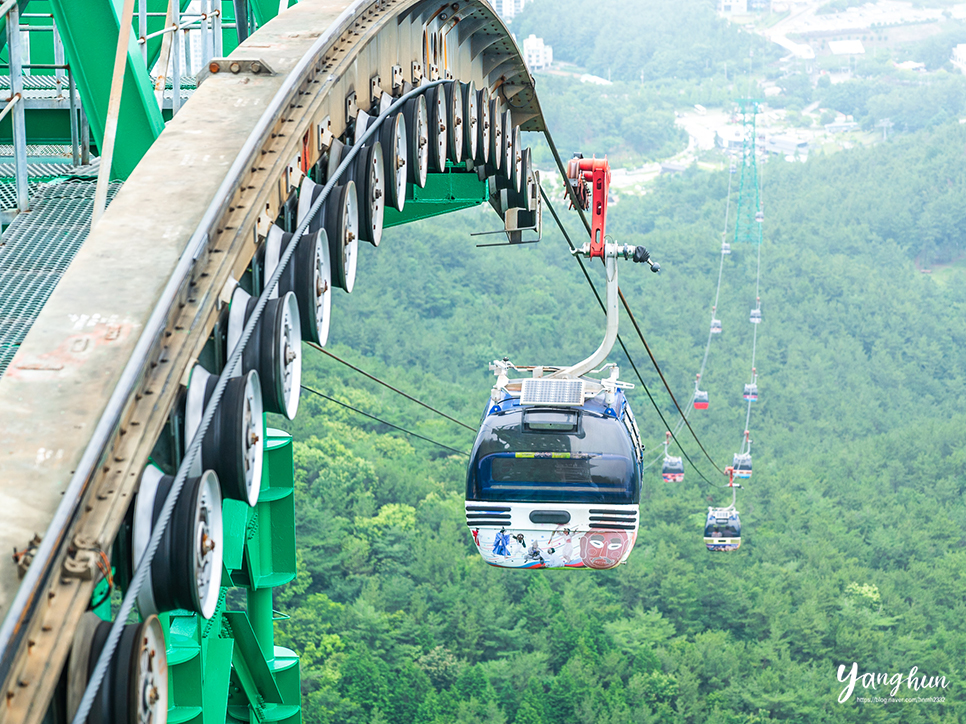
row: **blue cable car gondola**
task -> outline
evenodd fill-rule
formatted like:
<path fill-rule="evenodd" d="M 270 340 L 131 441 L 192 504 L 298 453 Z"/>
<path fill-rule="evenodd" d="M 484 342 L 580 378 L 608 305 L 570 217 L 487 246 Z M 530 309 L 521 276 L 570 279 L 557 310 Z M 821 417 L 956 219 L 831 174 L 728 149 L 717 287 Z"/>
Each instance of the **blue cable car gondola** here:
<path fill-rule="evenodd" d="M 486 562 L 501 567 L 571 567 L 610 568 L 625 560 L 636 540 L 641 483 L 641 447 L 633 416 L 621 390 L 610 405 L 599 395 L 571 408 L 525 405 L 511 396 L 494 405 L 490 402 L 472 453 L 467 475 L 466 521 Z M 509 539 L 500 546 L 501 535 L 509 531 Z"/>
<path fill-rule="evenodd" d="M 569 567 L 607 569 L 625 562 L 637 539 L 643 452 L 639 432 L 623 390 L 633 386 L 619 381 L 617 365 L 603 363 L 617 339 L 619 311 L 617 260 L 622 258 L 650 264 L 652 271 L 660 270 L 643 247 L 625 246 L 606 241 L 602 216 L 595 216 L 593 242 L 584 244 L 576 253 L 605 262 L 607 326 L 604 341 L 592 356 L 572 366 L 517 368 L 505 358 L 489 365 L 496 377 L 470 457 L 466 481 L 465 519 L 481 556 L 491 565 L 512 568 Z M 606 160 L 577 157 L 571 161 L 567 178 L 585 185 L 591 180 L 594 209 L 605 209 L 610 175 Z M 608 375 L 597 380 L 587 374 L 609 369 Z M 510 379 L 510 371 L 529 372 L 529 376 Z"/>
<path fill-rule="evenodd" d="M 730 552 L 737 551 L 741 543 L 741 525 L 738 511 L 732 506 L 725 508 L 709 508 L 704 534 L 704 541 L 708 550 L 714 552 Z"/>

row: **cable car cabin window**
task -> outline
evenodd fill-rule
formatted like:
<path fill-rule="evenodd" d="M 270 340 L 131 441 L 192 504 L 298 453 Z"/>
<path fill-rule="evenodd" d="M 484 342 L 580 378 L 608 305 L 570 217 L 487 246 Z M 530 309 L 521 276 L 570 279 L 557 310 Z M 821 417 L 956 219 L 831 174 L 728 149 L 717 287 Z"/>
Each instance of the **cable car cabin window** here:
<path fill-rule="evenodd" d="M 468 476 L 468 498 L 487 501 L 556 502 L 629 504 L 638 502 L 640 493 L 639 474 L 630 434 L 622 421 L 577 410 L 530 410 L 517 410 L 488 418 L 484 421 Z"/>
<path fill-rule="evenodd" d="M 740 523 L 736 524 L 734 522 L 724 525 L 716 525 L 710 524 L 705 527 L 704 537 L 709 538 L 735 538 L 740 537 Z"/>
<path fill-rule="evenodd" d="M 481 460 L 480 467 L 481 493 L 484 500 L 544 502 L 631 503 L 634 472 L 630 458 L 611 455 L 589 455 L 562 453 L 498 453 Z"/>

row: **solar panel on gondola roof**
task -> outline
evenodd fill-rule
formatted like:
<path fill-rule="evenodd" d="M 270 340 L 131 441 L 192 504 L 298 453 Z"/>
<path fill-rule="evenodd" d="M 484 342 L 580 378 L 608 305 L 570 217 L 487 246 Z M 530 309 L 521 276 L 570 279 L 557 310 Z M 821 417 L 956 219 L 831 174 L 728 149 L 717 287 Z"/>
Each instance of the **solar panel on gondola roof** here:
<path fill-rule="evenodd" d="M 529 378 L 523 380 L 520 405 L 578 406 L 582 405 L 584 401 L 584 381 L 577 379 Z"/>

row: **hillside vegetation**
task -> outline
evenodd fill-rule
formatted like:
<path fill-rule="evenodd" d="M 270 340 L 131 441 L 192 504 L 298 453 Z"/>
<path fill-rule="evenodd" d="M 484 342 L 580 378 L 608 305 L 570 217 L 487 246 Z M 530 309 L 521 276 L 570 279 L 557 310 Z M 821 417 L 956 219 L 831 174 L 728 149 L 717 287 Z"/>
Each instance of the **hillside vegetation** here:
<path fill-rule="evenodd" d="M 965 252 L 966 128 L 953 122 L 872 148 L 853 150 L 799 164 L 769 163 L 763 167 L 765 220 L 759 360 L 761 397 L 752 414 L 756 474 L 738 499 L 746 534 L 740 553 L 716 556 L 705 551 L 700 533 L 707 505 L 727 502 L 689 467 L 684 484 L 664 484 L 656 467 L 645 472 L 640 541 L 626 565 L 611 571 L 505 571 L 484 565 L 462 520 L 465 457 L 407 436 L 306 393 L 294 424 L 301 575 L 275 601 L 292 618 L 278 624 L 278 641 L 302 655 L 306 722 L 571 724 L 575 723 L 966 722 L 966 601 L 963 597 L 966 562 L 966 418 L 960 402 L 966 391 L 966 286 L 961 275 L 942 285 L 915 270 L 915 257 L 952 260 Z M 473 426 L 478 420 L 492 379 L 485 365 L 502 355 L 524 364 L 577 361 L 597 346 L 604 318 L 559 233 L 550 228 L 539 246 L 478 250 L 468 233 L 498 227 L 498 217 L 483 209 L 388 230 L 380 249 L 363 248 L 356 292 L 334 300 L 331 350 Z M 621 284 L 677 396 L 686 399 L 704 347 L 718 264 L 729 174 L 691 172 L 663 181 L 643 199 L 623 199 L 609 214 L 609 232 L 620 242 L 645 244 L 664 268 L 659 277 L 625 264 Z M 725 332 L 713 343 L 706 378 L 712 407 L 691 417 L 695 429 L 720 465 L 737 450 L 744 421 L 741 387 L 748 374 L 756 249 L 738 245 L 726 263 L 720 310 Z M 470 450 L 473 434 L 384 389 L 319 353 L 306 348 L 305 384 L 458 450 Z M 948 680 L 944 704 L 860 704 L 859 695 L 889 696 L 882 686 L 838 703 L 837 667 L 855 662 L 862 672 L 919 672 Z M 635 362 L 669 421 L 673 408 L 625 318 L 621 329 Z M 665 431 L 639 385 L 630 395 L 651 455 Z M 690 438 L 681 439 L 704 474 L 718 481 Z M 616 353 L 623 379 L 638 383 L 625 359 Z"/>

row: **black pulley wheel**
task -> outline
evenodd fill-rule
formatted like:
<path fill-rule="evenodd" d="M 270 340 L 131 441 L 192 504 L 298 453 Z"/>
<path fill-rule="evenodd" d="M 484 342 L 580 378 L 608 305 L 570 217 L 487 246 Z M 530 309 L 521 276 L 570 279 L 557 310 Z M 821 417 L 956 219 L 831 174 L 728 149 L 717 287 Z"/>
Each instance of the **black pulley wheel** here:
<path fill-rule="evenodd" d="M 368 145 L 362 148 L 356 156 L 353 163 L 353 177 L 358 195 L 359 239 L 378 247 L 381 240 L 383 225 L 386 196 L 386 180 L 382 144 L 378 141 L 371 141 Z"/>
<path fill-rule="evenodd" d="M 327 340 L 330 322 L 331 300 L 331 268 L 328 257 L 328 242 L 324 228 L 317 232 L 304 234 L 272 294 L 273 298 L 293 291 L 298 303 L 302 338 L 324 346 Z M 267 280 L 274 271 L 282 254 L 287 250 L 294 235 L 285 233 L 273 226 L 270 230 L 264 245 L 264 276 Z"/>
<path fill-rule="evenodd" d="M 444 92 L 448 133 L 448 158 L 455 163 L 461 163 L 463 159 L 464 137 L 465 130 L 463 114 L 462 85 L 457 81 L 449 81 L 439 86 Z"/>
<path fill-rule="evenodd" d="M 186 479 L 151 565 L 151 572 L 147 583 L 138 591 L 137 604 L 142 617 L 176 609 L 192 610 L 208 620 L 216 609 L 220 593 L 223 549 L 222 498 L 217 475 L 209 469 L 201 476 Z M 174 476 L 165 475 L 152 464 L 143 473 L 135 505 L 135 513 L 132 531 L 132 555 L 134 567 L 140 564 L 174 481 Z"/>
<path fill-rule="evenodd" d="M 168 676 L 165 643 L 161 624 L 156 616 L 149 616 L 141 623 L 125 625 L 87 719 L 90 724 L 166 724 L 168 713 Z M 112 622 L 100 620 L 95 614 L 88 612 L 83 616 L 76 629 L 68 667 L 68 687 L 67 720 L 72 720 L 75 716 L 86 686 L 108 638 Z"/>
<path fill-rule="evenodd" d="M 512 172 L 514 163 L 513 130 L 512 115 L 510 110 L 505 110 L 502 115 L 502 140 L 501 144 L 503 157 L 501 160 L 502 166 L 501 175 L 508 180 L 512 178 Z"/>
<path fill-rule="evenodd" d="M 463 105 L 464 149 L 463 158 L 469 161 L 476 163 L 479 135 L 479 98 L 474 81 L 465 84 L 460 84 Z"/>
<path fill-rule="evenodd" d="M 475 157 L 475 163 L 478 165 L 484 165 L 490 160 L 490 145 L 491 123 L 490 102 L 489 91 L 485 88 L 481 88 L 477 94 L 478 121 L 477 132 L 477 147 Z"/>
<path fill-rule="evenodd" d="M 521 167 L 521 177 L 523 180 L 523 188 L 522 192 L 516 190 L 511 186 L 508 190 L 507 200 L 510 207 L 515 208 L 521 208 L 529 211 L 533 211 L 533 195 L 535 180 L 532 169 L 532 163 L 531 148 L 523 149 Z"/>
<path fill-rule="evenodd" d="M 358 251 L 358 236 L 359 222 L 358 201 L 355 183 L 350 180 L 346 184 L 333 187 L 325 203 L 324 225 L 329 245 L 329 256 L 331 260 L 333 285 L 348 292 L 352 291 L 356 274 Z"/>
<path fill-rule="evenodd" d="M 264 407 L 266 411 L 284 415 L 293 420 L 298 408 L 301 368 L 301 324 L 297 301 L 294 294 L 289 291 L 268 301 L 243 352 L 242 370 L 258 370 Z M 245 326 L 257 306 L 257 300 L 239 286 L 233 291 L 229 313 L 227 341 L 229 357 L 239 341 Z"/>
<path fill-rule="evenodd" d="M 257 370 L 251 370 L 245 376 L 230 378 L 202 445 L 202 464 L 205 469 L 213 469 L 217 474 L 226 497 L 244 501 L 253 507 L 257 501 L 261 484 L 264 431 L 263 408 L 259 377 Z"/>
<path fill-rule="evenodd" d="M 429 119 L 429 160 L 430 170 L 437 172 L 445 172 L 448 149 L 449 125 L 446 96 L 443 86 L 435 86 L 428 89 L 425 94 Z"/>
<path fill-rule="evenodd" d="M 325 185 L 316 183 L 307 176 L 302 181 L 300 186 L 296 216 L 296 227 L 301 224 L 308 214 Z M 313 217 L 306 230 L 306 234 L 318 232 L 322 227 L 322 215 L 321 210 Z"/>
<path fill-rule="evenodd" d="M 524 187 L 523 170 L 523 152 L 521 134 L 519 126 L 514 126 L 510 135 L 512 140 L 512 164 L 507 175 L 510 182 L 510 188 L 515 191 L 522 192 Z"/>
<path fill-rule="evenodd" d="M 430 163 L 430 131 L 429 114 L 427 106 L 427 93 L 413 97 L 405 103 L 402 112 L 406 121 L 408 156 L 408 181 L 421 188 L 425 187 Z"/>
<path fill-rule="evenodd" d="M 505 152 L 503 135 L 504 127 L 504 117 L 500 110 L 499 100 L 495 98 L 490 100 L 490 120 L 491 126 L 489 140 L 490 147 L 487 168 L 487 175 L 491 176 L 501 171 L 504 165 Z"/>
<path fill-rule="evenodd" d="M 406 120 L 404 114 L 400 112 L 383 122 L 380 141 L 384 162 L 384 170 L 383 175 L 386 194 L 386 199 L 385 203 L 399 211 L 403 210 L 406 198 L 406 186 L 408 175 L 408 148 Z"/>

